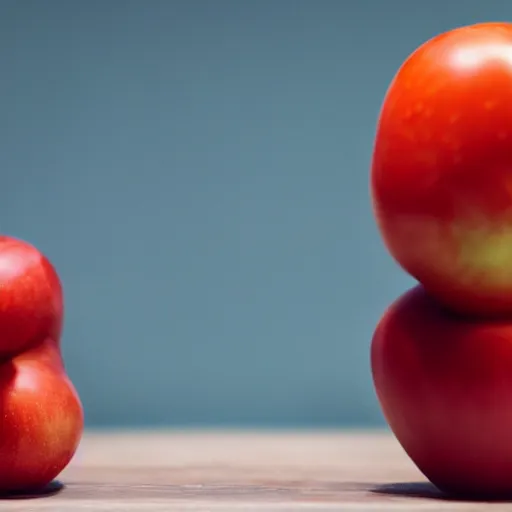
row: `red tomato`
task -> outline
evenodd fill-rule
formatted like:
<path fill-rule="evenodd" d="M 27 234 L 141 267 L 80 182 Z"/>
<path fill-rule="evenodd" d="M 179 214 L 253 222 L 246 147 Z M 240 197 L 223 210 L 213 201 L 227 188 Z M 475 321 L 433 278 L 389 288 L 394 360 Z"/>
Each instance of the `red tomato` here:
<path fill-rule="evenodd" d="M 512 314 L 512 23 L 485 23 L 456 29 L 433 38 L 412 53 L 397 72 L 386 94 L 377 125 L 371 173 L 371 188 L 377 222 L 389 251 L 400 265 L 440 301 L 460 312 L 487 315 Z"/>
<path fill-rule="evenodd" d="M 460 316 L 442 307 L 419 285 L 406 293 L 391 306 L 378 324 L 372 343 L 371 359 L 374 382 L 379 400 L 390 427 L 405 450 L 421 471 L 439 488 L 450 493 L 496 497 L 512 493 L 512 320 L 491 322 Z"/>

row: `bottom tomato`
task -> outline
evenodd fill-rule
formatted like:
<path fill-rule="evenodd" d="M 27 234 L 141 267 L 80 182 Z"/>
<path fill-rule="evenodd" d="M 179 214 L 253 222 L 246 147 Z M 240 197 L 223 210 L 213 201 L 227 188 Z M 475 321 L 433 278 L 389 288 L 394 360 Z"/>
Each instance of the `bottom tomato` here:
<path fill-rule="evenodd" d="M 512 320 L 490 321 L 460 316 L 441 307 L 418 285 L 399 298 L 384 314 L 377 327 L 372 341 L 371 360 L 374 384 L 385 418 L 402 447 L 424 475 L 441 490 L 453 494 L 491 496 L 512 495 Z"/>

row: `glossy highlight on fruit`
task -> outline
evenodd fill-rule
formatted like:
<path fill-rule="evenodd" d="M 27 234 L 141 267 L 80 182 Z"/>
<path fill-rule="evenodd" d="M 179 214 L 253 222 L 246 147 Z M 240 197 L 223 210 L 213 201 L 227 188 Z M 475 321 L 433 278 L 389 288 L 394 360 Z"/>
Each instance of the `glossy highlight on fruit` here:
<path fill-rule="evenodd" d="M 434 37 L 420 46 L 402 64 L 387 90 L 378 120 L 371 169 L 371 191 L 376 219 L 385 244 L 396 261 L 442 303 L 462 313 L 495 316 L 512 314 L 512 23 L 482 23 L 452 30 Z"/>
<path fill-rule="evenodd" d="M 485 320 L 459 315 L 441 306 L 419 285 L 407 292 L 390 306 L 378 324 L 372 341 L 371 364 L 376 392 L 386 419 L 397 439 L 418 468 L 440 489 L 452 494 L 490 498 L 512 495 L 512 320 Z"/>
<path fill-rule="evenodd" d="M 60 350 L 60 343 L 63 319 L 63 294 L 59 277 L 49 260 L 29 243 L 7 236 L 0 236 L 0 493 L 5 493 L 37 490 L 47 485 L 67 466 L 76 451 L 82 435 L 84 419 L 82 405 L 75 389 L 66 374 Z"/>

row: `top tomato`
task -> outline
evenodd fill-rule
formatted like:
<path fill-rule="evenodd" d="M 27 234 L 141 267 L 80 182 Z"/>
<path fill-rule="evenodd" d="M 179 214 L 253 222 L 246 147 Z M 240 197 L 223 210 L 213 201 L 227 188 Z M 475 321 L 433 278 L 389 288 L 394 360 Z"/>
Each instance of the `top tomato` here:
<path fill-rule="evenodd" d="M 445 305 L 462 313 L 485 315 L 512 315 L 512 23 L 486 23 L 456 29 L 429 40 L 411 54 L 398 71 L 386 94 L 378 122 L 372 163 L 371 186 L 377 222 L 388 249 L 401 266 L 424 285 L 427 290 Z"/>

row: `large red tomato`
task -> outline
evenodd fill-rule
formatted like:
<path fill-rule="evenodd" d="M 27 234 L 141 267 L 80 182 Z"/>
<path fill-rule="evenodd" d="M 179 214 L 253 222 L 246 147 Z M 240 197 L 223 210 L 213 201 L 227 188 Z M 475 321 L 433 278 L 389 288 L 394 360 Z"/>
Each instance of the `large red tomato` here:
<path fill-rule="evenodd" d="M 512 321 L 483 321 L 460 316 L 442 307 L 419 284 L 395 302 L 383 316 L 376 329 L 372 343 L 371 358 L 373 375 L 376 391 L 388 424 L 405 450 L 421 471 L 438 487 L 450 493 L 496 497 L 512 492 Z"/>
<path fill-rule="evenodd" d="M 371 189 L 377 221 L 388 249 L 401 266 L 428 289 L 439 300 L 460 312 L 492 315 L 512 313 L 512 23 L 485 23 L 456 29 L 433 38 L 422 45 L 408 57 L 396 74 L 386 94 L 378 121 L 372 162 Z"/>

